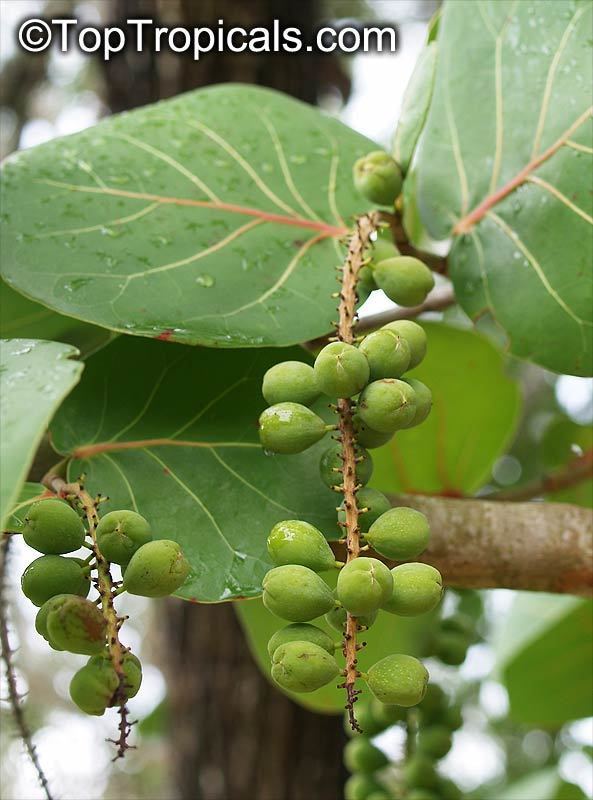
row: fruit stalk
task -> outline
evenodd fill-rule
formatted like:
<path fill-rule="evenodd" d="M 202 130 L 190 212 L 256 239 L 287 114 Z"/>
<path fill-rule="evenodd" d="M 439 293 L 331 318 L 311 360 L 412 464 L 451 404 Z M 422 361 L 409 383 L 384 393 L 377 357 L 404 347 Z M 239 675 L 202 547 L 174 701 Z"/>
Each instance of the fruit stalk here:
<path fill-rule="evenodd" d="M 49 486 L 56 494 L 69 502 L 73 507 L 82 509 L 86 518 L 96 564 L 97 576 L 96 587 L 100 597 L 102 611 L 106 624 L 106 637 L 109 656 L 119 682 L 114 696 L 118 701 L 120 720 L 118 727 L 119 735 L 116 740 L 110 740 L 117 748 L 116 759 L 124 757 L 126 750 L 130 748 L 127 739 L 132 726 L 127 717 L 128 712 L 125 699 L 125 684 L 126 680 L 123 667 L 124 656 L 127 651 L 119 639 L 119 630 L 125 618 L 118 616 L 113 603 L 116 590 L 110 572 L 109 565 L 98 547 L 96 529 L 98 522 L 97 503 L 79 482 L 67 483 L 62 478 L 51 476 L 49 480 Z"/>
<path fill-rule="evenodd" d="M 376 231 L 378 223 L 378 215 L 375 211 L 357 218 L 355 230 L 349 241 L 348 253 L 342 269 L 340 300 L 338 308 L 337 336 L 339 340 L 349 344 L 354 342 L 355 335 L 358 274 L 365 262 L 365 254 L 371 246 L 371 235 Z M 351 398 L 339 398 L 337 405 L 337 411 L 339 418 L 339 438 L 341 445 L 343 483 L 340 489 L 344 498 L 345 519 L 344 523 L 348 562 L 358 557 L 360 552 L 359 512 L 356 493 L 358 488 L 356 474 L 357 457 L 355 450 L 356 441 L 353 423 L 353 404 Z M 347 696 L 347 708 L 350 724 L 353 730 L 361 730 L 354 715 L 354 705 L 358 693 L 356 682 L 359 675 L 357 664 L 358 646 L 357 642 L 358 624 L 357 619 L 348 612 L 346 620 L 343 649 L 345 660 L 345 677 L 344 686 Z"/>

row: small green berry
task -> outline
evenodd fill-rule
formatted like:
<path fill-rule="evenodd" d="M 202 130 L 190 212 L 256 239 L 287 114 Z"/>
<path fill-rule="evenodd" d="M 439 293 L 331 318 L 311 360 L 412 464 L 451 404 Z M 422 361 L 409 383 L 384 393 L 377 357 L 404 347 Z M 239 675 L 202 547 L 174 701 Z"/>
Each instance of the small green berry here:
<path fill-rule="evenodd" d="M 425 755 L 434 760 L 438 760 L 444 757 L 448 753 L 452 746 L 452 735 L 450 729 L 444 725 L 431 725 L 427 727 L 421 727 L 418 734 L 417 743 L 417 751 Z"/>
<path fill-rule="evenodd" d="M 432 566 L 422 563 L 413 562 L 399 565 L 391 570 L 394 586 L 392 596 L 383 608 L 388 612 L 402 616 L 414 616 L 426 613 L 435 608 L 442 598 L 443 590 L 441 573 Z"/>
<path fill-rule="evenodd" d="M 369 688 L 376 698 L 384 703 L 410 707 L 419 703 L 424 696 L 429 677 L 428 672 L 422 663 L 411 655 L 395 654 L 383 658 L 369 669 L 366 678 Z"/>
<path fill-rule="evenodd" d="M 308 623 L 293 623 L 275 632 L 270 639 L 268 643 L 268 653 L 271 659 L 275 651 L 279 646 L 294 641 L 300 641 L 313 643 L 325 650 L 332 656 L 335 651 L 335 643 L 327 633 L 316 626 Z"/>
<path fill-rule="evenodd" d="M 62 606 L 66 601 L 79 596 L 70 594 L 56 595 L 45 602 L 38 611 L 35 620 L 35 627 L 37 632 L 55 649 L 61 649 L 54 646 L 49 640 L 49 635 L 47 629 L 47 619 L 50 612 Z"/>
<path fill-rule="evenodd" d="M 130 652 L 126 652 L 123 656 L 122 667 L 124 675 L 124 680 L 122 688 L 122 694 L 126 701 L 136 696 L 140 688 L 142 681 L 142 669 L 140 661 L 135 655 Z M 106 672 L 111 673 L 116 676 L 115 684 L 117 688 L 118 682 L 116 672 L 114 668 L 108 650 L 89 659 L 88 665 Z M 109 703 L 109 707 L 116 705 L 121 698 L 114 696 Z"/>
<path fill-rule="evenodd" d="M 301 361 L 285 361 L 271 367 L 264 375 L 262 387 L 262 394 L 269 405 L 285 402 L 294 402 L 308 407 L 319 397 L 320 393 L 316 383 L 315 374 L 312 366 Z"/>
<path fill-rule="evenodd" d="M 425 331 L 419 324 L 411 320 L 400 320 L 386 324 L 384 328 L 392 331 L 407 341 L 410 349 L 411 361 L 410 359 L 409 369 L 413 369 L 422 361 L 425 356 L 427 348 L 427 337 Z"/>
<path fill-rule="evenodd" d="M 88 655 L 93 655 L 101 651 L 105 645 L 106 629 L 106 623 L 102 612 L 95 604 L 88 600 L 77 596 L 73 596 L 59 604 L 55 604 L 47 613 L 46 622 L 47 639 L 54 649 L 65 650 L 69 652 Z"/>
<path fill-rule="evenodd" d="M 191 570 L 190 564 L 185 557 L 179 544 L 174 541 L 162 539 L 145 543 L 135 552 L 125 570 L 123 587 L 131 594 L 148 597 L 161 597 L 171 594 L 181 587 L 187 578 Z"/>
<path fill-rule="evenodd" d="M 366 356 L 370 369 L 370 380 L 374 381 L 384 378 L 399 378 L 408 369 L 410 361 L 410 349 L 407 341 L 390 330 L 380 329 L 366 336 L 358 348 Z"/>
<path fill-rule="evenodd" d="M 319 530 L 305 521 L 297 520 L 286 520 L 275 524 L 267 540 L 267 548 L 271 559 L 276 566 L 295 564 L 307 567 L 316 572 L 320 572 L 331 569 L 336 566 L 335 557 L 326 539 Z"/>
<path fill-rule="evenodd" d="M 304 451 L 320 440 L 325 434 L 327 430 L 326 423 L 316 414 L 304 405 L 291 402 L 283 402 L 272 406 L 261 413 L 259 420 L 259 434 L 262 445 L 266 451 L 282 454 L 295 454 Z"/>
<path fill-rule="evenodd" d="M 136 512 L 128 510 L 111 511 L 100 519 L 96 531 L 97 543 L 101 553 L 108 561 L 122 565 L 127 564 L 135 552 L 143 545 L 151 541 L 152 535 L 150 526 L 146 519 Z"/>
<path fill-rule="evenodd" d="M 411 386 L 415 393 L 416 411 L 414 418 L 406 427 L 414 427 L 422 423 L 428 416 L 432 407 L 432 394 L 430 390 L 425 384 L 418 380 L 410 378 L 405 381 Z"/>
<path fill-rule="evenodd" d="M 346 781 L 344 785 L 344 796 L 345 800 L 367 800 L 369 795 L 373 792 L 382 791 L 382 787 L 374 780 L 372 776 L 362 773 L 357 773 L 350 776 Z"/>
<path fill-rule="evenodd" d="M 459 666 L 464 662 L 471 642 L 465 634 L 444 631 L 439 633 L 436 637 L 434 647 L 434 655 L 440 659 L 445 664 L 451 666 Z"/>
<path fill-rule="evenodd" d="M 381 724 L 381 728 L 385 729 L 394 725 L 400 722 L 405 722 L 407 719 L 407 710 L 400 706 L 391 705 L 387 705 L 378 700 L 377 698 L 373 697 L 370 702 L 372 713 L 377 722 Z"/>
<path fill-rule="evenodd" d="M 374 278 L 376 283 L 385 293 L 389 299 L 401 306 L 410 307 L 421 305 L 430 291 L 434 288 L 434 277 L 432 272 L 421 260 L 408 256 L 398 256 L 381 261 L 374 270 Z"/>
<path fill-rule="evenodd" d="M 427 518 L 420 512 L 414 509 L 406 507 L 399 507 L 391 509 L 380 516 L 371 526 L 365 537 L 366 541 L 380 554 L 391 559 L 404 561 L 417 557 L 427 546 L 430 536 L 430 530 Z"/>
<path fill-rule="evenodd" d="M 428 685 L 425 696 L 419 706 L 421 716 L 422 725 L 428 725 L 442 720 L 448 707 L 449 701 L 448 695 L 444 691 L 438 684 L 432 683 Z"/>
<path fill-rule="evenodd" d="M 117 674 L 109 658 L 102 654 L 93 657 L 73 677 L 70 686 L 70 694 L 73 701 L 82 711 L 90 715 L 100 716 L 117 701 L 119 682 Z M 134 697 L 138 692 L 142 678 L 142 673 L 139 660 L 130 653 L 125 653 L 123 661 L 123 669 L 125 677 L 124 695 L 126 699 Z"/>
<path fill-rule="evenodd" d="M 322 648 L 313 643 L 305 641 L 292 641 L 277 648 L 274 653 L 271 672 L 273 680 L 286 690 L 297 692 L 312 692 L 333 680 L 340 672 L 335 658 Z"/>
<path fill-rule="evenodd" d="M 25 542 L 39 552 L 52 555 L 65 554 L 79 549 L 83 544 L 85 536 L 85 528 L 79 516 L 66 502 L 53 498 L 36 502 L 28 509 L 22 533 Z"/>
<path fill-rule="evenodd" d="M 371 614 L 379 609 L 389 598 L 393 590 L 393 580 L 390 572 L 386 565 L 374 558 L 358 557 L 347 563 L 339 572 L 336 591 L 339 602 L 354 616 Z"/>
<path fill-rule="evenodd" d="M 444 618 L 440 622 L 440 629 L 447 632 L 463 634 L 469 640 L 475 640 L 476 634 L 475 627 L 475 623 L 471 616 L 462 612 L 457 611 L 456 613 Z"/>
<path fill-rule="evenodd" d="M 374 521 L 391 508 L 391 503 L 385 495 L 378 491 L 366 486 L 358 490 L 357 495 L 357 504 L 359 511 L 358 521 L 361 531 L 367 531 Z M 338 521 L 345 522 L 346 516 L 343 504 L 338 513 Z M 365 507 L 367 511 L 362 511 Z"/>
<path fill-rule="evenodd" d="M 304 566 L 297 565 L 285 565 L 270 569 L 263 579 L 263 604 L 275 615 L 292 622 L 307 622 L 328 612 L 336 604 L 333 595 L 329 587 L 318 574 Z"/>
<path fill-rule="evenodd" d="M 370 371 L 367 359 L 359 349 L 352 345 L 340 341 L 327 344 L 320 352 L 315 360 L 314 369 L 317 383 L 323 393 L 333 398 L 345 398 L 350 397 L 360 392 L 369 380 Z"/>
<path fill-rule="evenodd" d="M 452 732 L 462 727 L 464 723 L 462 711 L 462 706 L 458 704 L 454 704 L 447 708 L 442 719 L 443 724 L 447 726 Z"/>
<path fill-rule="evenodd" d="M 358 417 L 373 430 L 383 433 L 393 433 L 397 430 L 408 426 L 414 418 L 416 413 L 416 400 L 414 391 L 410 385 L 402 380 L 386 378 L 370 383 L 360 395 L 358 406 Z"/>
<path fill-rule="evenodd" d="M 438 791 L 440 800 L 462 800 L 463 796 L 463 793 L 457 785 L 452 780 L 439 776 Z"/>
<path fill-rule="evenodd" d="M 90 589 L 90 579 L 88 573 L 79 559 L 67 558 L 57 555 L 44 555 L 31 562 L 24 572 L 21 579 L 22 590 L 26 597 L 35 605 L 40 607 L 48 600 L 58 594 L 72 594 L 86 597 Z"/>
<path fill-rule="evenodd" d="M 328 624 L 340 633 L 343 633 L 343 629 L 346 622 L 347 614 L 346 609 L 340 606 L 337 606 L 325 614 L 325 619 Z M 368 614 L 357 616 L 357 621 L 359 625 L 364 627 L 369 628 L 373 625 L 379 612 L 375 611 Z"/>
<path fill-rule="evenodd" d="M 391 238 L 391 233 L 390 230 L 388 235 L 378 235 L 376 240 L 372 244 L 369 254 L 370 260 L 370 267 L 373 271 L 376 268 L 377 264 L 386 259 L 395 257 L 400 255 L 399 250 Z"/>
<path fill-rule="evenodd" d="M 354 429 L 357 443 L 364 448 L 371 449 L 381 447 L 389 442 L 393 437 L 393 432 L 379 432 L 373 430 L 361 420 L 356 413 L 353 418 Z"/>
<path fill-rule="evenodd" d="M 403 179 L 402 173 L 398 164 L 390 155 L 383 151 L 373 151 L 355 162 L 353 169 L 353 177 L 355 188 L 365 197 L 373 203 L 383 206 L 392 206 L 401 191 Z"/>
<path fill-rule="evenodd" d="M 417 789 L 436 790 L 438 786 L 439 776 L 431 759 L 424 755 L 416 752 L 407 762 L 404 768 L 404 775 L 407 785 L 413 786 Z"/>
<path fill-rule="evenodd" d="M 331 445 L 322 455 L 320 459 L 320 476 L 322 480 L 328 488 L 341 486 L 343 482 L 343 471 L 342 449 L 340 444 L 336 443 Z M 373 470 L 373 462 L 369 453 L 364 448 L 356 446 L 355 451 L 356 457 L 362 459 L 356 463 L 356 478 L 358 484 L 365 485 L 370 480 Z"/>
<path fill-rule="evenodd" d="M 358 271 L 357 292 L 359 303 L 363 303 L 370 295 L 374 291 L 378 288 L 375 283 L 372 270 L 370 266 L 364 266 Z"/>
<path fill-rule="evenodd" d="M 366 736 L 359 736 L 350 740 L 346 745 L 343 752 L 344 764 L 349 771 L 353 773 L 365 773 L 370 774 L 386 766 L 388 760 L 384 753 L 372 744 Z"/>

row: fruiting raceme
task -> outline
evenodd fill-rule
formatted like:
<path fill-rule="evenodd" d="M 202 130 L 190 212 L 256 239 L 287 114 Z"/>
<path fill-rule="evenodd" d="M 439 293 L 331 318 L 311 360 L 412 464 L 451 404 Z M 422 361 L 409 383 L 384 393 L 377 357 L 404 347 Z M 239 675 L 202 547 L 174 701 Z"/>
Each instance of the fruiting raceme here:
<path fill-rule="evenodd" d="M 262 445 L 266 451 L 282 454 L 294 454 L 304 451 L 321 439 L 332 426 L 328 426 L 320 417 L 304 405 L 292 402 L 282 402 L 268 408 L 261 413 L 259 420 L 259 434 Z"/>
<path fill-rule="evenodd" d="M 329 488 L 342 486 L 343 482 L 343 462 L 341 445 L 335 443 L 323 453 L 320 460 L 320 476 L 323 482 Z M 363 448 L 356 448 L 355 454 L 358 459 L 355 470 L 357 483 L 364 486 L 370 480 L 373 470 L 373 463 L 370 454 Z"/>
<path fill-rule="evenodd" d="M 51 498 L 34 503 L 28 510 L 25 519 L 25 523 L 22 531 L 24 540 L 27 544 L 42 553 L 57 555 L 76 551 L 83 545 L 85 534 L 84 526 L 78 514 L 64 501 L 54 498 Z"/>
<path fill-rule="evenodd" d="M 336 566 L 336 561 L 330 546 L 322 533 L 309 523 L 299 520 L 285 520 L 274 525 L 267 541 L 267 547 L 269 555 L 276 566 L 296 564 L 309 568 L 316 572 L 320 572 L 331 569 Z"/>

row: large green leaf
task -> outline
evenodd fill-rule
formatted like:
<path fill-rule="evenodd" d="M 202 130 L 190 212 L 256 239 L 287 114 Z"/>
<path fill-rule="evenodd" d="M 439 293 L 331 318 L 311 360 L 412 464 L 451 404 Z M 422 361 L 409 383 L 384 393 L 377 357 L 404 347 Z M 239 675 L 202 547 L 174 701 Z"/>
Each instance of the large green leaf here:
<path fill-rule="evenodd" d="M 422 323 L 428 335 L 428 354 L 420 366 L 409 374 L 428 384 L 433 394 L 433 408 L 427 420 L 418 427 L 398 432 L 390 444 L 374 452 L 375 469 L 371 484 L 384 491 L 416 491 L 446 493 L 453 495 L 470 494 L 480 487 L 489 476 L 494 461 L 505 452 L 515 431 L 521 406 L 520 392 L 516 383 L 504 374 L 504 356 L 481 334 L 437 323 Z"/>
<path fill-rule="evenodd" d="M 78 381 L 83 368 L 81 363 L 71 360 L 78 352 L 75 348 L 55 342 L 27 339 L 2 340 L 0 347 L 1 434 L 0 441 L 0 524 L 1 526 L 15 504 L 38 445 L 54 413 L 63 399 Z"/>
<path fill-rule="evenodd" d="M 284 351 L 280 357 L 278 350 L 220 351 L 121 336 L 87 360 L 84 380 L 65 403 L 51 426 L 53 442 L 59 452 L 72 458 L 67 472 L 72 480 L 85 473 L 89 490 L 110 496 L 102 509 L 134 508 L 149 519 L 157 537 L 179 540 L 194 569 L 182 593 L 184 598 L 202 601 L 218 601 L 260 594 L 261 580 L 267 569 L 266 537 L 274 523 L 284 518 L 304 518 L 329 533 L 335 533 L 335 495 L 319 481 L 317 464 L 322 443 L 299 456 L 266 456 L 258 443 L 257 419 L 265 405 L 260 392 L 263 372 L 282 357 L 306 360 L 306 354 L 299 349 Z"/>
<path fill-rule="evenodd" d="M 546 726 L 560 725 L 569 720 L 592 716 L 591 700 L 593 692 L 593 606 L 591 601 L 572 597 L 560 597 L 552 595 L 520 593 L 495 635 L 498 667 L 509 694 L 511 715 L 516 721 Z"/>
<path fill-rule="evenodd" d="M 7 530 L 19 532 L 23 525 L 28 507 L 34 502 L 44 497 L 48 497 L 53 496 L 53 493 L 40 484 L 32 482 L 25 482 L 21 488 L 17 501 L 10 510 L 3 527 Z"/>
<path fill-rule="evenodd" d="M 420 54 L 404 96 L 393 145 L 393 157 L 400 165 L 404 173 L 408 171 L 417 142 L 425 122 L 433 91 L 437 54 L 437 42 L 431 42 Z"/>
<path fill-rule="evenodd" d="M 225 347 L 293 344 L 325 333 L 335 313 L 333 266 L 343 258 L 338 241 L 347 231 L 353 215 L 366 207 L 353 188 L 351 173 L 353 161 L 374 146 L 370 141 L 313 108 L 275 92 L 257 87 L 226 85 L 200 90 L 107 120 L 88 130 L 17 154 L 5 162 L 4 177 L 2 256 L 4 279 L 25 294 L 58 311 L 109 328 L 138 335 Z"/>
<path fill-rule="evenodd" d="M 520 2 L 513 0 L 458 0 L 445 4 L 438 37 L 439 54 L 432 102 L 415 161 L 418 206 L 431 237 L 442 239 L 455 236 L 448 262 L 459 302 L 474 319 L 489 311 L 506 332 L 512 352 L 557 371 L 583 375 L 593 374 L 592 248 L 593 200 L 591 193 L 591 70 L 591 4 L 589 0 L 567 0 Z"/>

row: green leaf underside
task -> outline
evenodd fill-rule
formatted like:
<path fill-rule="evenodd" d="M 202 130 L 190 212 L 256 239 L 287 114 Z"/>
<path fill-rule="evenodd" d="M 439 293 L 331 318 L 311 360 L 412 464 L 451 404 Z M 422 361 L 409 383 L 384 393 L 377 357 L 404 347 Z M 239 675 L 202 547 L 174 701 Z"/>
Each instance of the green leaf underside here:
<path fill-rule="evenodd" d="M 63 399 L 79 380 L 84 365 L 71 359 L 79 353 L 74 347 L 55 342 L 27 339 L 10 339 L 1 341 L 0 348 L 1 441 L 0 458 L 0 524 L 2 525 L 16 502 L 38 445 L 54 413 Z"/>
<path fill-rule="evenodd" d="M 422 323 L 428 337 L 427 355 L 421 365 L 409 374 L 430 386 L 433 396 L 433 407 L 429 416 L 420 426 L 397 432 L 391 443 L 373 452 L 375 467 L 371 485 L 386 492 L 404 491 L 447 493 L 453 495 L 472 494 L 488 479 L 494 462 L 506 451 L 515 431 L 521 408 L 521 397 L 517 384 L 505 375 L 503 355 L 481 334 L 437 323 Z"/>
<path fill-rule="evenodd" d="M 443 239 L 459 232 L 450 252 L 449 267 L 459 302 L 474 319 L 489 312 L 507 334 L 512 353 L 557 371 L 580 375 L 593 374 L 592 248 L 593 198 L 590 192 L 592 143 L 591 100 L 591 4 L 585 0 L 471 2 L 460 0 L 445 6 L 438 39 L 439 53 L 434 94 L 415 163 L 420 214 L 432 237 Z"/>
<path fill-rule="evenodd" d="M 339 241 L 365 204 L 354 192 L 351 174 L 352 162 L 376 145 L 320 111 L 275 92 L 255 87 L 227 85 L 200 90 L 107 120 L 88 130 L 15 155 L 5 164 L 3 184 L 3 276 L 13 287 L 59 312 L 112 329 L 138 335 L 221 347 L 288 345 L 326 333 L 335 314 L 333 266 L 342 261 L 344 249 Z"/>
<path fill-rule="evenodd" d="M 73 456 L 67 471 L 71 481 L 84 473 L 89 491 L 109 496 L 110 500 L 101 506 L 103 512 L 124 508 L 136 509 L 150 520 L 155 537 L 178 540 L 192 566 L 192 575 L 179 594 L 186 599 L 213 602 L 260 594 L 261 580 L 269 567 L 265 540 L 273 524 L 282 519 L 297 518 L 308 520 L 330 536 L 337 537 L 335 518 L 336 496 L 311 475 L 316 475 L 320 450 L 329 444 L 329 439 L 298 456 L 266 456 L 259 445 L 257 419 L 265 404 L 261 396 L 261 382 L 264 371 L 279 360 L 278 350 L 220 351 L 121 336 L 88 359 L 84 381 L 61 408 L 51 428 L 53 444 L 60 453 Z M 307 360 L 305 352 L 297 348 L 281 352 L 286 359 Z"/>
<path fill-rule="evenodd" d="M 393 145 L 393 157 L 400 165 L 404 173 L 408 171 L 418 139 L 425 121 L 432 94 L 437 54 L 437 44 L 433 41 L 420 54 L 404 96 Z"/>
<path fill-rule="evenodd" d="M 511 717 L 523 723 L 555 726 L 573 719 L 590 716 L 593 685 L 593 649 L 591 643 L 593 632 L 593 606 L 591 601 L 572 597 L 559 597 L 552 595 L 519 593 L 498 634 L 498 666 L 509 694 Z"/>
<path fill-rule="evenodd" d="M 381 611 L 371 629 L 360 636 L 367 644 L 359 653 L 359 670 L 366 671 L 381 658 L 399 652 L 420 656 L 424 645 L 434 627 L 438 611 L 415 618 L 398 617 Z M 271 680 L 271 664 L 266 645 L 273 633 L 288 624 L 268 611 L 260 600 L 251 600 L 235 604 L 235 608 L 246 635 L 251 650 L 263 674 Z M 321 689 L 305 694 L 286 692 L 293 700 L 314 711 L 324 713 L 339 713 L 344 711 L 344 690 L 336 687 L 342 680 L 338 678 Z M 328 625 L 322 617 L 311 622 L 327 632 L 336 643 L 340 641 L 340 634 Z M 337 570 L 333 573 L 323 573 L 324 578 L 333 588 L 337 578 Z M 339 648 L 335 654 L 339 665 L 343 665 L 343 657 Z M 365 696 L 370 695 L 361 683 Z"/>

